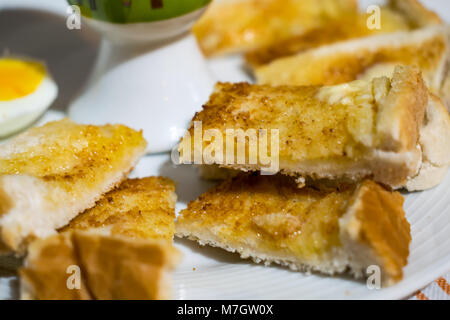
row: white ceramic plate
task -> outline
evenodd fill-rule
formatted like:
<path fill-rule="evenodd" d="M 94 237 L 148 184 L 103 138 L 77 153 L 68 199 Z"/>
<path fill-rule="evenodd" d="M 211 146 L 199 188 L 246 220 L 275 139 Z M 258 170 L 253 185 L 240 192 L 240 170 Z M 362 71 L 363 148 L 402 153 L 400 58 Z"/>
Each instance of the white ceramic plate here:
<path fill-rule="evenodd" d="M 232 254 L 218 248 L 202 247 L 191 241 L 176 239 L 176 244 L 184 254 L 183 262 L 174 273 L 175 298 L 180 299 L 398 299 L 406 297 L 450 270 L 450 199 L 448 192 L 450 185 L 450 173 L 443 184 L 434 189 L 424 192 L 406 194 L 405 210 L 412 227 L 412 240 L 408 265 L 404 268 L 404 280 L 392 287 L 379 290 L 369 290 L 363 281 L 357 281 L 344 276 L 329 277 L 318 275 L 307 275 L 276 266 L 266 267 L 239 258 L 237 254 Z M 133 172 L 133 176 L 163 175 L 171 178 L 177 182 L 177 193 L 179 197 L 177 211 L 185 208 L 188 201 L 195 198 L 213 185 L 199 180 L 195 169 L 189 166 L 174 166 L 166 154 L 144 157 Z"/>
<path fill-rule="evenodd" d="M 411 252 L 408 265 L 404 268 L 404 279 L 393 287 L 377 290 L 369 290 L 363 281 L 357 281 L 344 276 L 328 277 L 314 274 L 308 275 L 276 266 L 266 267 L 241 259 L 236 255 L 217 248 L 202 247 L 193 242 L 176 239 L 176 245 L 184 254 L 183 262 L 173 274 L 174 298 L 179 299 L 400 299 L 408 296 L 450 270 L 450 197 L 448 193 L 450 186 L 450 173 L 444 182 L 436 188 L 425 192 L 405 194 L 407 218 L 412 227 L 412 235 Z M 166 153 L 144 157 L 133 172 L 132 176 L 164 175 L 177 182 L 177 212 L 186 207 L 188 202 L 210 188 L 212 184 L 198 179 L 196 170 L 190 166 L 174 166 Z M 217 79 L 223 81 L 243 81 L 250 80 L 241 67 L 243 63 L 239 57 L 232 57 L 211 61 L 210 66 Z M 6 273 L 2 278 L 0 269 L 0 299 L 17 297 L 17 278 Z M 445 0 L 428 0 L 426 4 L 443 14 L 450 15 L 450 4 Z M 449 22 L 450 17 L 444 16 Z"/>

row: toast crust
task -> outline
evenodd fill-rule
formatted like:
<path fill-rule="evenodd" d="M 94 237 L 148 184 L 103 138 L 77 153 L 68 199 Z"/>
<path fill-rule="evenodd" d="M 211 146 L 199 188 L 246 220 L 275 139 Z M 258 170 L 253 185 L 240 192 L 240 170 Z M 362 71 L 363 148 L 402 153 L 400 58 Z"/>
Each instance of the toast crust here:
<path fill-rule="evenodd" d="M 170 285 L 167 272 L 173 269 L 180 259 L 180 253 L 170 244 L 164 241 L 133 239 L 120 236 L 107 236 L 83 231 L 67 232 L 32 242 L 24 267 L 18 271 L 21 276 L 22 294 L 23 299 L 59 300 L 78 299 L 88 300 L 93 299 L 103 300 L 120 299 L 170 299 Z M 67 285 L 69 276 L 67 272 L 69 266 L 76 266 L 80 268 L 81 289 L 69 289 Z"/>
<path fill-rule="evenodd" d="M 354 184 L 341 184 L 336 188 L 319 186 L 299 188 L 293 179 L 285 176 L 262 176 L 255 174 L 241 174 L 235 178 L 227 180 L 190 203 L 187 208 L 181 212 L 176 223 L 176 235 L 198 241 L 202 246 L 206 244 L 219 247 L 232 252 L 238 252 L 242 258 L 251 258 L 256 262 L 263 262 L 268 265 L 273 262 L 288 266 L 294 270 L 319 271 L 328 274 L 340 273 L 349 268 L 357 278 L 364 274 L 367 262 L 373 264 L 378 263 L 392 283 L 401 279 L 401 269 L 406 263 L 410 238 L 403 235 L 409 232 L 409 226 L 404 216 L 402 196 L 396 192 L 388 192 L 374 182 L 366 181 L 356 188 Z M 349 230 L 346 223 L 340 221 L 351 216 L 363 226 L 363 231 L 370 235 L 367 241 L 362 236 L 349 239 L 341 237 Z M 372 195 L 377 195 L 382 206 L 374 208 L 367 198 Z M 371 225 L 380 223 L 394 234 L 385 239 L 383 228 Z M 391 246 L 389 240 L 397 233 L 403 234 L 397 240 L 401 242 Z M 352 260 L 358 253 L 371 256 L 369 260 Z M 353 252 L 352 244 L 361 246 L 361 252 Z M 395 217 L 398 223 L 387 223 Z M 360 211 L 368 208 L 373 211 L 366 213 Z"/>
<path fill-rule="evenodd" d="M 175 204 L 176 200 L 175 187 L 174 183 L 169 179 L 161 177 L 149 177 L 138 179 L 130 179 L 126 180 L 113 190 L 104 195 L 96 204 L 94 207 L 87 210 L 76 217 L 67 226 L 60 230 L 60 232 L 65 232 L 73 230 L 82 230 L 95 232 L 99 232 L 106 235 L 120 235 L 133 238 L 152 239 L 158 239 L 172 241 L 175 230 L 174 224 L 175 216 Z"/>
<path fill-rule="evenodd" d="M 112 189 L 122 181 L 145 152 L 146 143 L 141 133 L 120 125 L 92 126 L 78 125 L 67 119 L 53 122 L 38 128 L 33 128 L 0 147 L 0 192 L 3 204 L 0 219 L 0 240 L 11 250 L 24 252 L 28 242 L 36 238 L 43 238 L 55 233 L 79 213 L 93 206 L 102 194 Z"/>

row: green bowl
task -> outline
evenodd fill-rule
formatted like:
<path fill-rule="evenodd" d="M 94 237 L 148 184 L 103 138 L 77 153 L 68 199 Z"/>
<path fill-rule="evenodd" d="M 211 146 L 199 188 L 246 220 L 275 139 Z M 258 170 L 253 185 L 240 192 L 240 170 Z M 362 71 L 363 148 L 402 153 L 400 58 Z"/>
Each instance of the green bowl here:
<path fill-rule="evenodd" d="M 83 16 L 98 20 L 114 23 L 119 23 L 121 24 L 130 23 L 151 22 L 165 20 L 178 17 L 189 13 L 199 9 L 207 5 L 212 0 L 68 0 L 69 4 L 79 6 Z"/>

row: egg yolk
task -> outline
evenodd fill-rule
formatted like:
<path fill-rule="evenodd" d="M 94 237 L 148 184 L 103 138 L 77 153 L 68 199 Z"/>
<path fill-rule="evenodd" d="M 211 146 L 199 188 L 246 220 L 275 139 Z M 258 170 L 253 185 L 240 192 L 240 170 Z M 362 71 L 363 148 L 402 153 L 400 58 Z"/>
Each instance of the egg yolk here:
<path fill-rule="evenodd" d="M 46 69 L 42 64 L 35 62 L 22 61 L 15 59 L 4 58 L 0 60 L 0 101 L 7 101 L 23 97 L 35 91 L 42 81 L 46 73 Z"/>

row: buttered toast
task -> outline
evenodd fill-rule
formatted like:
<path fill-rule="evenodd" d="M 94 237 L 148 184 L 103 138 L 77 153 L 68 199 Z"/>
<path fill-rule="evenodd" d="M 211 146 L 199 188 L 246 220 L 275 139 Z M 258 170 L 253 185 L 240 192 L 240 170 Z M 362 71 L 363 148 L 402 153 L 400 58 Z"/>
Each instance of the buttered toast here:
<path fill-rule="evenodd" d="M 85 211 L 72 220 L 69 225 L 61 229 L 58 235 L 31 243 L 24 268 L 20 269 L 23 299 L 165 299 L 172 297 L 168 272 L 179 262 L 180 254 L 171 246 L 175 230 L 175 203 L 176 199 L 174 182 L 164 177 L 148 177 L 146 178 L 125 180 L 118 187 L 107 193 L 91 208 Z M 72 265 L 80 268 L 79 290 L 70 290 L 66 284 L 68 276 L 67 271 Z"/>
<path fill-rule="evenodd" d="M 209 101 L 193 119 L 191 127 L 179 146 L 182 162 L 195 162 L 196 154 L 201 158 L 212 145 L 211 140 L 203 139 L 201 143 L 195 143 L 195 138 L 211 129 L 222 134 L 224 144 L 211 160 L 203 158 L 203 164 L 217 164 L 225 168 L 257 171 L 262 170 L 272 170 L 262 160 L 256 144 L 245 143 L 245 162 L 238 162 L 236 158 L 238 143 L 232 144 L 227 143 L 227 130 L 240 129 L 248 136 L 253 129 L 257 140 L 268 141 L 267 149 L 278 163 L 278 170 L 285 174 L 302 177 L 337 179 L 346 178 L 356 181 L 368 176 L 394 188 L 407 187 L 408 182 L 421 175 L 422 151 L 430 146 L 420 146 L 420 133 L 425 124 L 424 119 L 428 104 L 428 92 L 418 71 L 409 67 L 398 67 L 392 79 L 382 77 L 369 81 L 358 81 L 337 86 L 324 87 L 316 86 L 282 86 L 278 87 L 244 84 L 218 84 Z M 433 97 L 430 108 L 443 117 L 444 121 L 435 118 L 434 129 L 448 137 L 448 114 L 439 99 Z M 450 155 L 447 148 L 441 148 L 446 151 L 440 154 L 440 166 L 448 166 Z M 428 188 L 432 183 L 420 185 L 416 182 L 415 189 Z M 195 127 L 201 123 L 201 131 Z"/>
<path fill-rule="evenodd" d="M 420 134 L 419 143 L 422 153 L 422 160 L 417 175 L 407 180 L 406 189 L 410 191 L 417 191 L 431 188 L 442 182 L 445 177 L 449 167 L 450 151 L 450 144 L 446 143 L 450 140 L 450 116 L 443 102 L 437 97 L 432 94 L 429 97 L 424 120 L 420 128 Z M 199 166 L 199 175 L 202 179 L 209 180 L 224 180 L 228 178 L 237 176 L 241 170 L 231 169 L 214 164 L 215 165 L 203 165 Z M 315 184 L 315 179 L 308 179 L 308 184 Z"/>
<path fill-rule="evenodd" d="M 342 273 L 348 269 L 357 277 L 365 276 L 367 266 L 376 265 L 381 268 L 383 284 L 390 285 L 402 279 L 402 269 L 406 264 L 409 253 L 410 227 L 406 219 L 402 205 L 404 200 L 400 193 L 387 191 L 376 183 L 367 180 L 358 185 L 350 184 L 342 185 L 336 189 L 324 188 L 297 188 L 297 184 L 292 178 L 280 175 L 270 176 L 262 176 L 256 173 L 246 174 L 227 180 L 190 203 L 186 209 L 181 211 L 176 224 L 176 235 L 197 241 L 202 245 L 210 245 L 241 254 L 241 258 L 252 258 L 255 262 L 274 263 L 288 266 L 294 270 L 305 270 L 318 271 L 328 274 Z"/>
<path fill-rule="evenodd" d="M 341 21 L 332 21 L 302 34 L 274 42 L 268 45 L 246 53 L 246 59 L 249 64 L 254 67 L 261 66 L 279 58 L 286 57 L 299 53 L 306 50 L 341 41 L 356 38 L 361 38 L 379 34 L 413 30 L 419 28 L 442 24 L 441 19 L 433 12 L 428 10 L 415 0 L 389 0 L 386 5 L 380 7 L 379 17 L 375 11 L 371 11 L 370 15 L 364 10 L 348 17 L 344 23 Z M 376 18 L 379 18 L 379 25 L 376 24 Z"/>
<path fill-rule="evenodd" d="M 210 56 L 236 52 L 243 52 L 265 46 L 282 39 L 286 39 L 296 35 L 300 35 L 324 25 L 335 22 L 345 23 L 357 13 L 357 0 L 285 0 L 281 3 L 277 0 L 219 0 L 212 3 L 201 18 L 195 24 L 192 29 L 204 54 Z"/>
<path fill-rule="evenodd" d="M 153 239 L 172 241 L 175 229 L 174 225 L 176 196 L 174 183 L 169 179 L 161 177 L 147 177 L 139 179 L 128 179 L 121 183 L 118 187 L 104 195 L 96 204 L 95 206 L 82 213 L 72 220 L 69 225 L 60 230 L 60 232 L 66 232 L 76 230 L 81 230 L 98 233 L 106 235 L 120 235 L 132 238 Z"/>
<path fill-rule="evenodd" d="M 429 89 L 437 95 L 442 95 L 442 89 L 448 73 L 448 64 L 450 53 L 449 31 L 447 26 L 436 26 L 409 32 L 402 32 L 375 36 L 341 42 L 305 51 L 296 55 L 275 60 L 268 64 L 255 69 L 255 75 L 259 84 L 281 85 L 335 85 L 359 79 L 369 79 L 379 76 L 391 76 L 396 65 L 414 65 L 418 66 Z"/>
<path fill-rule="evenodd" d="M 93 206 L 100 197 L 120 183 L 132 169 L 140 157 L 145 153 L 146 143 L 141 133 L 121 125 L 108 125 L 102 126 L 80 125 L 65 119 L 60 121 L 51 122 L 41 127 L 33 128 L 0 146 L 0 242 L 6 250 L 23 251 L 28 243 L 36 238 L 44 238 L 53 234 L 81 212 Z"/>

